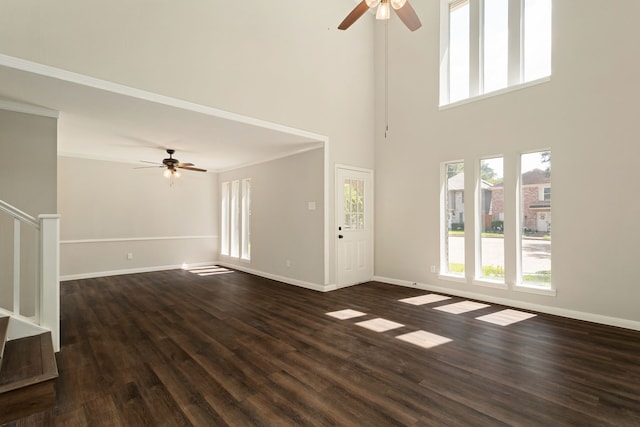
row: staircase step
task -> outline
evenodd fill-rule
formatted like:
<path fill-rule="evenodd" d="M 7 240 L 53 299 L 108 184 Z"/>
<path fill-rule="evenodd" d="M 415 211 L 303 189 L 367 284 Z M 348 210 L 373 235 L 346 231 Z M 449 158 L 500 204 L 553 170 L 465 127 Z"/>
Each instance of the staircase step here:
<path fill-rule="evenodd" d="M 7 338 L 9 321 L 9 317 L 0 317 L 0 371 L 1 369 L 5 346 Z"/>
<path fill-rule="evenodd" d="M 55 380 L 58 376 L 56 361 L 50 332 L 38 335 L 6 342 L 5 354 L 3 358 L 3 365 L 0 371 L 0 409 L 0 425 L 54 407 L 56 398 L 55 391 Z"/>

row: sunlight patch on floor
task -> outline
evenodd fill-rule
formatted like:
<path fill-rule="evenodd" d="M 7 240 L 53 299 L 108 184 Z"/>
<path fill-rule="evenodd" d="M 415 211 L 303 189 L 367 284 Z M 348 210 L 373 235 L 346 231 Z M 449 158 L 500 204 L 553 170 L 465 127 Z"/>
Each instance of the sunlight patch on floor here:
<path fill-rule="evenodd" d="M 424 295 L 408 298 L 401 299 L 398 301 L 414 305 L 422 305 L 442 301 L 452 298 L 446 296 L 435 294 L 428 294 Z"/>
<path fill-rule="evenodd" d="M 524 312 L 519 311 L 510 309 L 507 309 L 494 313 L 478 317 L 475 319 L 487 322 L 502 326 L 507 326 L 511 324 L 519 322 L 536 316 L 536 314 Z"/>
<path fill-rule="evenodd" d="M 231 273 L 234 271 L 229 269 L 215 265 L 210 266 L 200 267 L 189 268 L 185 268 L 185 270 L 197 275 L 202 276 L 208 276 L 220 274 L 226 274 Z"/>
<path fill-rule="evenodd" d="M 430 348 L 453 341 L 451 339 L 428 332 L 426 331 L 421 330 L 397 336 L 396 338 L 409 343 L 419 346 L 423 348 Z"/>
<path fill-rule="evenodd" d="M 349 319 L 357 317 L 365 316 L 367 314 L 362 312 L 350 309 L 346 309 L 342 310 L 325 313 L 327 315 L 338 319 L 343 320 Z"/>
<path fill-rule="evenodd" d="M 360 322 L 355 324 L 357 325 L 376 332 L 383 332 L 394 329 L 399 328 L 405 326 L 399 323 L 388 320 L 381 318 L 376 318 L 369 320 Z"/>
<path fill-rule="evenodd" d="M 459 314 L 489 307 L 491 305 L 483 304 L 471 301 L 463 301 L 461 302 L 455 303 L 437 307 L 434 307 L 434 309 L 454 314 Z"/>

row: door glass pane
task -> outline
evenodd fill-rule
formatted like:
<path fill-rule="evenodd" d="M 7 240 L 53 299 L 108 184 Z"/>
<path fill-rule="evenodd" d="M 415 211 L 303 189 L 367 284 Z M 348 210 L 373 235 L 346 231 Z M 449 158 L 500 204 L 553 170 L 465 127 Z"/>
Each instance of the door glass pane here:
<path fill-rule="evenodd" d="M 464 163 L 459 162 L 457 163 L 450 163 L 445 165 L 444 212 L 445 223 L 444 238 L 443 242 L 444 246 L 443 251 L 445 259 L 443 265 L 444 271 L 449 274 L 464 276 L 465 267 L 464 204 Z"/>
<path fill-rule="evenodd" d="M 358 210 L 357 202 L 358 198 L 358 190 L 357 181 L 355 180 L 351 180 L 351 212 L 357 212 Z"/>
<path fill-rule="evenodd" d="M 364 181 L 355 179 L 345 179 L 344 184 L 344 210 L 345 215 L 344 228 L 354 230 L 364 229 Z"/>
<path fill-rule="evenodd" d="M 546 151 L 523 154 L 521 158 L 521 172 L 520 193 L 521 201 L 520 205 L 521 233 L 521 283 L 547 287 L 551 287 L 551 151 Z"/>
<path fill-rule="evenodd" d="M 479 205 L 480 223 L 480 269 L 479 274 L 481 278 L 500 281 L 504 281 L 504 225 L 503 221 L 504 213 L 503 157 L 484 159 L 480 161 L 480 201 Z"/>
<path fill-rule="evenodd" d="M 508 0 L 485 0 L 484 5 L 484 55 L 483 59 L 484 93 L 488 93 L 508 86 L 508 62 L 509 38 L 508 15 Z"/>

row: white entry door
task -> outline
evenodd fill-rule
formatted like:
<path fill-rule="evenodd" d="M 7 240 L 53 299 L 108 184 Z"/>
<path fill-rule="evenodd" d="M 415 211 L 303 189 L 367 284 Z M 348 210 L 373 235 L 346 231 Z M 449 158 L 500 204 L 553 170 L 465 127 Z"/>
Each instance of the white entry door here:
<path fill-rule="evenodd" d="M 538 212 L 537 215 L 537 231 L 540 232 L 549 232 L 551 229 L 551 212 Z"/>
<path fill-rule="evenodd" d="M 371 171 L 359 169 L 351 169 L 340 165 L 336 170 L 336 242 L 337 261 L 336 286 L 341 287 L 370 281 L 373 277 L 373 180 Z"/>

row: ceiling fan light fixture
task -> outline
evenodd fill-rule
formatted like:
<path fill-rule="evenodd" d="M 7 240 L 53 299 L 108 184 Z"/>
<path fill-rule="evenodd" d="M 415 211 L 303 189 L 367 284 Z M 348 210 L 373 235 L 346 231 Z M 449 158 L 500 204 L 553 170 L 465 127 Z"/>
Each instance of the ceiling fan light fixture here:
<path fill-rule="evenodd" d="M 387 0 L 382 0 L 382 1 L 379 5 L 377 10 L 376 17 L 377 20 L 386 20 L 390 19 L 390 9 L 389 4 Z"/>
<path fill-rule="evenodd" d="M 368 7 L 371 8 L 376 7 L 380 2 L 380 0 L 365 0 Z"/>
<path fill-rule="evenodd" d="M 180 172 L 177 169 L 173 168 L 166 168 L 163 174 L 165 178 L 172 178 L 174 177 L 177 178 L 181 176 Z"/>
<path fill-rule="evenodd" d="M 405 4 L 407 0 L 390 0 L 391 4 L 392 7 L 396 10 L 397 10 L 403 7 Z"/>

